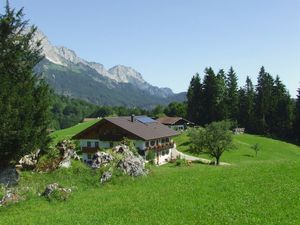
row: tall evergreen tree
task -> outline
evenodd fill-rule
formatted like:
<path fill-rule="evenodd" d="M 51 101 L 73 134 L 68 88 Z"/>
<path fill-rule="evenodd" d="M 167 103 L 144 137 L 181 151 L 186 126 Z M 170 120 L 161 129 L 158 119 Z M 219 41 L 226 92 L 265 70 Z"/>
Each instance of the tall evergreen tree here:
<path fill-rule="evenodd" d="M 269 123 L 271 118 L 270 115 L 272 111 L 273 103 L 273 97 L 272 97 L 274 81 L 271 75 L 265 71 L 264 67 L 261 67 L 258 78 L 256 89 L 255 107 L 256 109 L 256 132 L 259 133 L 266 134 L 270 132 L 269 128 Z"/>
<path fill-rule="evenodd" d="M 296 101 L 296 102 L 295 119 L 293 133 L 294 138 L 298 141 L 299 144 L 300 142 L 300 87 L 298 90 L 298 93 Z"/>
<path fill-rule="evenodd" d="M 225 73 L 223 69 L 221 69 L 216 76 L 218 84 L 217 92 L 216 93 L 218 101 L 217 106 L 217 120 L 223 120 L 228 119 L 228 108 L 226 100 L 227 100 L 227 94 L 226 81 L 226 77 Z"/>
<path fill-rule="evenodd" d="M 187 113 L 188 119 L 196 124 L 202 124 L 202 111 L 203 107 L 202 98 L 202 86 L 200 78 L 198 72 L 196 75 L 192 77 L 187 94 Z"/>
<path fill-rule="evenodd" d="M 273 102 L 272 100 L 273 105 L 271 115 L 270 113 L 270 118 L 269 122 L 270 130 L 272 134 L 278 137 L 284 138 L 288 138 L 291 133 L 292 127 L 292 104 L 290 96 L 285 86 L 280 79 L 278 75 L 274 82 L 274 84 L 272 94 Z"/>
<path fill-rule="evenodd" d="M 254 125 L 255 127 L 254 120 L 254 100 L 255 94 L 253 84 L 250 78 L 247 75 L 246 83 L 244 87 L 239 90 L 239 111 L 238 122 L 240 126 L 246 128 L 246 131 L 250 133 L 254 131 Z"/>
<path fill-rule="evenodd" d="M 205 69 L 205 76 L 203 82 L 203 100 L 204 106 L 203 111 L 203 115 L 204 121 L 203 119 L 203 124 L 208 124 L 219 119 L 218 105 L 219 103 L 219 85 L 217 77 L 211 67 Z"/>
<path fill-rule="evenodd" d="M 23 19 L 23 10 L 16 11 L 10 8 L 9 4 L 7 3 L 4 14 L 0 16 L 0 110 L 0 165 L 5 166 L 12 160 L 16 160 L 22 155 L 38 148 L 43 148 L 49 141 L 47 133 L 49 100 L 49 91 L 48 87 L 42 80 L 38 80 L 33 71 L 34 66 L 42 59 L 41 54 L 40 42 L 34 43 L 33 38 L 36 31 L 35 26 L 27 30 L 28 21 Z"/>
<path fill-rule="evenodd" d="M 226 84 L 227 86 L 227 105 L 229 114 L 229 118 L 232 120 L 237 120 L 238 114 L 238 82 L 237 76 L 236 74 L 232 67 L 231 66 L 227 74 Z"/>

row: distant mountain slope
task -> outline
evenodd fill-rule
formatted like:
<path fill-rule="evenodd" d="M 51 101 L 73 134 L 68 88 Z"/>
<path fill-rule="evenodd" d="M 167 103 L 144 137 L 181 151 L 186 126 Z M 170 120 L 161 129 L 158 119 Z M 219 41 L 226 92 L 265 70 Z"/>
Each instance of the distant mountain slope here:
<path fill-rule="evenodd" d="M 75 52 L 64 47 L 56 47 L 51 44 L 43 33 L 38 31 L 35 38 L 37 40 L 42 40 L 43 52 L 45 59 L 37 65 L 36 72 L 44 77 L 50 85 L 57 93 L 76 98 L 80 98 L 95 104 L 104 105 L 121 105 L 133 107 L 140 107 L 149 108 L 159 104 L 167 104 L 173 101 L 185 101 L 185 93 L 175 94 L 168 88 L 161 88 L 153 86 L 145 81 L 140 73 L 130 67 L 118 65 L 106 70 L 102 64 L 94 62 L 89 62 L 77 56 Z"/>

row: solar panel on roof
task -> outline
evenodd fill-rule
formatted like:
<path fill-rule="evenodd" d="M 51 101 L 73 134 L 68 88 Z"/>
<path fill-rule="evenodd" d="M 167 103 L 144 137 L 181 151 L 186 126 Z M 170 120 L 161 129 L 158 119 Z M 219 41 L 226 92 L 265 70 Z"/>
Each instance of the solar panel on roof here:
<path fill-rule="evenodd" d="M 152 123 L 157 122 L 151 118 L 150 118 L 146 116 L 136 116 L 135 119 L 142 123 L 147 124 L 148 123 Z"/>

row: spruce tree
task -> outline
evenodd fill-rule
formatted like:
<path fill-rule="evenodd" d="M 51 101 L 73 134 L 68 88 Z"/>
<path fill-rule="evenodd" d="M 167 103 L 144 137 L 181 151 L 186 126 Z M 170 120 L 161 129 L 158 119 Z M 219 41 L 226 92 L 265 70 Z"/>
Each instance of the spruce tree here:
<path fill-rule="evenodd" d="M 278 137 L 284 138 L 288 138 L 291 133 L 292 125 L 292 104 L 290 96 L 285 86 L 280 79 L 278 75 L 274 82 L 273 90 L 272 94 L 273 102 L 272 100 L 273 105 L 272 106 L 269 125 L 270 126 L 270 130 L 272 134 Z"/>
<path fill-rule="evenodd" d="M 202 123 L 202 113 L 203 109 L 202 96 L 202 86 L 200 78 L 198 72 L 196 75 L 192 77 L 187 94 L 187 113 L 188 119 L 196 124 L 201 125 Z"/>
<path fill-rule="evenodd" d="M 238 115 L 238 81 L 237 76 L 235 72 L 231 66 L 227 74 L 226 84 L 227 86 L 227 105 L 229 114 L 229 118 L 232 120 L 236 120 Z"/>
<path fill-rule="evenodd" d="M 16 11 L 10 8 L 9 4 L 7 3 L 4 14 L 0 16 L 0 111 L 0 165 L 5 166 L 13 160 L 18 160 L 20 156 L 35 150 L 46 146 L 49 140 L 47 134 L 49 99 L 49 91 L 48 87 L 42 80 L 38 80 L 33 71 L 36 64 L 42 59 L 41 52 L 40 42 L 33 42 L 33 38 L 36 31 L 36 27 L 31 27 L 28 30 L 28 21 L 23 19 L 23 9 Z"/>
<path fill-rule="evenodd" d="M 264 67 L 261 67 L 258 78 L 258 80 L 256 88 L 255 109 L 256 109 L 256 132 L 262 134 L 266 134 L 270 133 L 270 129 L 269 125 L 271 118 L 270 116 L 272 112 L 273 102 L 273 97 L 272 97 L 274 81 L 271 75 L 265 71 Z"/>
<path fill-rule="evenodd" d="M 227 94 L 226 81 L 226 77 L 225 73 L 223 69 L 221 69 L 218 73 L 216 77 L 217 78 L 218 86 L 216 94 L 218 99 L 217 108 L 217 120 L 223 120 L 228 119 L 228 108 L 226 100 L 227 100 Z"/>
<path fill-rule="evenodd" d="M 293 135 L 297 142 L 300 143 L 300 89 L 299 87 L 296 101 L 296 103 L 295 118 Z"/>
<path fill-rule="evenodd" d="M 219 119 L 218 105 L 219 103 L 219 85 L 217 77 L 211 67 L 205 69 L 205 74 L 203 82 L 203 100 L 204 104 L 203 113 L 203 124 L 208 124 Z"/>
<path fill-rule="evenodd" d="M 245 128 L 247 133 L 248 132 L 250 133 L 254 132 L 255 121 L 254 120 L 254 100 L 255 94 L 253 84 L 250 78 L 247 75 L 245 86 L 239 90 L 239 111 L 238 122 L 240 126 Z"/>

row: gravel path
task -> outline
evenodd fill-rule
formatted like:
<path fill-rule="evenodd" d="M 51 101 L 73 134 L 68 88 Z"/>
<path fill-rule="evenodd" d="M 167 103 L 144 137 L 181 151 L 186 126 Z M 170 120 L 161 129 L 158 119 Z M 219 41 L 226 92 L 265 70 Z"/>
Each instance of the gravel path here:
<path fill-rule="evenodd" d="M 190 161 L 199 161 L 205 164 L 210 164 L 211 162 L 211 160 L 206 159 L 188 155 L 181 152 L 176 149 L 176 145 L 173 150 L 173 153 L 171 153 L 177 156 L 181 156 L 179 157 Z M 220 165 L 230 165 L 229 163 L 221 162 L 220 161 Z"/>

